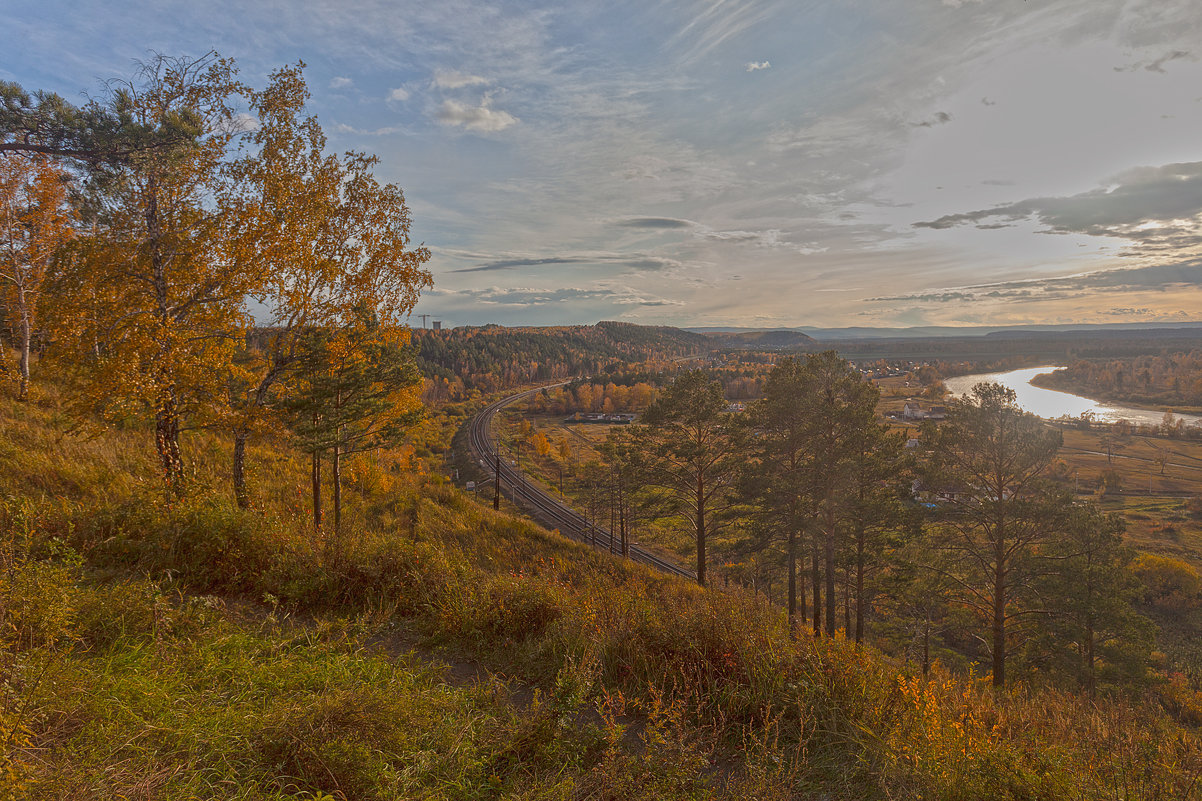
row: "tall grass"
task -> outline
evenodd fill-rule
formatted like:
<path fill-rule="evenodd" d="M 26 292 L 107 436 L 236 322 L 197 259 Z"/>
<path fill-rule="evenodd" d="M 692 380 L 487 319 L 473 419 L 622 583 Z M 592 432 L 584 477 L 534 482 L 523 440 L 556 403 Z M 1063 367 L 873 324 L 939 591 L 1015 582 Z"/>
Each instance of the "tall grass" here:
<path fill-rule="evenodd" d="M 517 519 L 485 509 L 454 489 L 384 458 L 355 465 L 348 494 L 357 514 L 339 538 L 314 534 L 304 511 L 304 465 L 283 448 L 259 448 L 255 510 L 235 510 L 221 492 L 222 441 L 198 438 L 191 451 L 200 481 L 189 502 L 167 502 L 135 447 L 138 431 L 72 441 L 52 409 L 0 404 L 2 430 L 22 422 L 21 447 L 1 449 L 5 567 L 2 575 L 5 771 L 29 797 L 78 797 L 605 798 L 792 797 L 965 799 L 1202 798 L 1198 733 L 1147 702 L 1100 700 L 1018 686 L 1003 692 L 936 668 L 928 677 L 843 640 L 792 640 L 781 612 L 753 597 L 707 591 L 601 554 Z M 532 702 L 515 704 L 498 679 L 452 688 L 433 669 L 371 649 L 377 635 L 397 626 L 536 690 Z M 32 489 L 19 478 L 36 473 L 43 483 Z M 77 461 L 66 467 L 57 455 L 66 449 Z"/>

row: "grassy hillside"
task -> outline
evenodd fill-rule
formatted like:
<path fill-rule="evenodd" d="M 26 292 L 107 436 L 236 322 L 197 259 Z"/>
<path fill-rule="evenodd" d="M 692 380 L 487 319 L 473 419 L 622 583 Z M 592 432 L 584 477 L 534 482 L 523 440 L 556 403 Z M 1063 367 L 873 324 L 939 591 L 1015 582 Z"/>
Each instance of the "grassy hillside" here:
<path fill-rule="evenodd" d="M 342 537 L 314 535 L 305 514 L 306 465 L 284 446 L 260 445 L 251 453 L 257 508 L 238 512 L 225 496 L 226 442 L 201 435 L 187 441 L 193 484 L 187 501 L 167 502 L 154 471 L 148 432 L 134 429 L 84 436 L 76 419 L 51 392 L 30 405 L 0 398 L 0 792 L 16 798 L 925 798 L 1202 798 L 1198 733 L 1163 712 L 1156 699 L 1090 699 L 1023 686 L 996 695 L 980 682 L 935 670 L 929 677 L 839 640 L 793 642 L 779 611 L 744 595 L 710 592 L 598 554 L 509 515 L 496 513 L 391 455 L 361 458 L 348 468 L 350 524 Z"/>

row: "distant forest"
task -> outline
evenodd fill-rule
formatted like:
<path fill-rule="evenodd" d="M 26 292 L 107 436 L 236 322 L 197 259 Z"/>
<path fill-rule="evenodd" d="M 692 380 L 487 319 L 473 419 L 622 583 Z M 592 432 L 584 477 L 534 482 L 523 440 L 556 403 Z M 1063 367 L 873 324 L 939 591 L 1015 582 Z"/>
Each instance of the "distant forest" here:
<path fill-rule="evenodd" d="M 579 326 L 510 328 L 498 326 L 464 327 L 441 331 L 413 330 L 412 342 L 421 372 L 433 381 L 432 393 L 435 400 L 460 399 L 473 389 L 485 393 L 536 381 L 551 381 L 598 374 L 615 365 L 667 363 L 680 357 L 709 352 L 712 341 L 704 335 L 669 327 L 645 326 L 619 322 L 601 322 L 593 326 Z"/>
<path fill-rule="evenodd" d="M 1039 377 L 1033 382 L 1042 387 L 1070 391 L 1110 400 L 1154 405 L 1202 407 L 1202 348 L 1189 351 L 1121 358 L 1078 360 L 1067 368 Z"/>

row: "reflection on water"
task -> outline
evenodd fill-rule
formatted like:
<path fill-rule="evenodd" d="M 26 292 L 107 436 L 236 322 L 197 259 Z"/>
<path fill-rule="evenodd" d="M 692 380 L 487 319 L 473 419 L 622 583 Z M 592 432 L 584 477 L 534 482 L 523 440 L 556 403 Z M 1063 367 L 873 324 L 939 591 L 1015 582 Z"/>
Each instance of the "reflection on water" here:
<path fill-rule="evenodd" d="M 1033 386 L 1028 382 L 1037 375 L 1058 369 L 1052 365 L 1004 372 L 953 377 L 944 382 L 950 392 L 956 395 L 966 395 L 976 383 L 995 381 L 1016 391 L 1018 404 L 1024 409 L 1044 418 L 1053 419 L 1063 416 L 1077 417 L 1087 411 L 1092 411 L 1096 421 L 1108 423 L 1123 419 L 1139 425 L 1159 425 L 1163 419 L 1163 412 L 1141 409 L 1097 401 L 1073 394 Z M 1202 416 L 1181 414 L 1174 416 L 1183 419 L 1186 425 L 1196 425 L 1202 423 Z"/>

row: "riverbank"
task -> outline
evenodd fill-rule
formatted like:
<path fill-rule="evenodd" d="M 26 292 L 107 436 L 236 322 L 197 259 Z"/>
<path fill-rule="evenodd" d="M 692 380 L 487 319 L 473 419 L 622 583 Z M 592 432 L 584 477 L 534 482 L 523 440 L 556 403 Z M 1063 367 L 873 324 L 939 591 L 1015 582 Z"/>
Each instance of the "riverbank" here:
<path fill-rule="evenodd" d="M 1121 393 L 1107 390 L 1076 378 L 1064 368 L 1056 368 L 1050 373 L 1042 373 L 1033 377 L 1029 383 L 1040 388 L 1083 396 L 1093 396 L 1107 403 L 1127 405 L 1133 408 L 1163 413 L 1169 411 L 1175 414 L 1185 414 L 1202 415 L 1202 406 L 1155 402 Z"/>
<path fill-rule="evenodd" d="M 1158 426 L 1163 422 L 1164 410 L 1142 408 L 1132 405 L 1110 403 L 1089 397 L 1036 385 L 1034 378 L 1060 369 L 1054 365 L 1044 365 L 1005 372 L 962 376 L 946 379 L 945 386 L 952 395 L 966 395 L 977 382 L 997 382 L 1015 391 L 1017 403 L 1026 410 L 1046 419 L 1076 418 L 1088 413 L 1097 423 L 1109 424 L 1124 420 L 1135 425 Z M 1174 411 L 1174 415 L 1188 426 L 1202 425 L 1202 416 Z"/>

